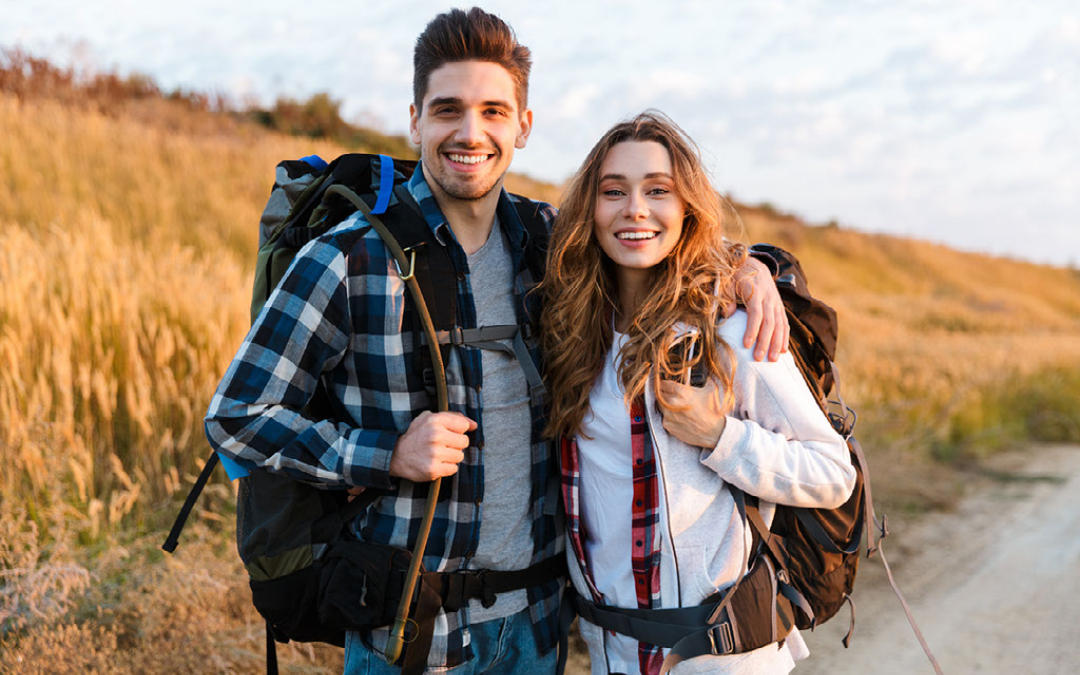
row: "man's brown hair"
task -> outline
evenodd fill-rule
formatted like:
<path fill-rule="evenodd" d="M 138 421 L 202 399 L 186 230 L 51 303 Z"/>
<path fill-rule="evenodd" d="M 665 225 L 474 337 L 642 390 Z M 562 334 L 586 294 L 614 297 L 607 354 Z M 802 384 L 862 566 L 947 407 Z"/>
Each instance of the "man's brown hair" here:
<path fill-rule="evenodd" d="M 444 64 L 471 60 L 496 63 L 506 69 L 515 83 L 519 112 L 527 108 L 528 81 L 531 65 L 531 56 L 528 48 L 518 43 L 512 28 L 498 17 L 474 6 L 467 11 L 455 9 L 435 17 L 418 38 L 414 52 L 414 101 L 417 111 L 421 111 L 423 100 L 428 88 L 430 74 Z"/>

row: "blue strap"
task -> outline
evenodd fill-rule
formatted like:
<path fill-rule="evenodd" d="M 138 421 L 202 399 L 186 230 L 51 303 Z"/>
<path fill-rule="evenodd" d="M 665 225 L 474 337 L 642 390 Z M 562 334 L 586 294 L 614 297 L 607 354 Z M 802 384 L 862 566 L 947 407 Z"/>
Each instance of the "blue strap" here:
<path fill-rule="evenodd" d="M 314 168 L 320 170 L 325 170 L 328 166 L 327 162 L 317 155 L 310 155 L 300 159 Z"/>
<path fill-rule="evenodd" d="M 388 156 L 380 154 L 380 181 L 377 200 L 376 204 L 371 213 L 378 215 L 384 213 L 389 205 L 391 194 L 393 189 L 394 167 L 392 158 Z"/>
<path fill-rule="evenodd" d="M 219 452 L 218 457 L 230 480 L 236 480 L 249 475 L 249 471 L 234 460 Z"/>

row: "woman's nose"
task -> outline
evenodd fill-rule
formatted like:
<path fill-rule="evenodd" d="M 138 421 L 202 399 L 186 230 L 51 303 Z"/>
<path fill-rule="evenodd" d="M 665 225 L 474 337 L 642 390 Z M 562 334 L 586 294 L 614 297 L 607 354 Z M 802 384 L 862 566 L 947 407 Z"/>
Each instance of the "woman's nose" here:
<path fill-rule="evenodd" d="M 647 218 L 649 214 L 648 205 L 642 194 L 632 193 L 628 196 L 626 208 L 626 217 L 631 220 L 641 220 Z"/>

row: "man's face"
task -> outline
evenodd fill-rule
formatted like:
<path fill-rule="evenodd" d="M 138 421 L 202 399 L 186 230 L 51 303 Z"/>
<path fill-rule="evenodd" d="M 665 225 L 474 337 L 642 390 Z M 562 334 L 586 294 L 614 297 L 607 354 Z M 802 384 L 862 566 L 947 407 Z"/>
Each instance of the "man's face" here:
<path fill-rule="evenodd" d="M 501 186 L 502 177 L 509 168 L 515 148 L 524 148 L 531 128 L 532 114 L 530 110 L 518 110 L 515 83 L 506 69 L 494 63 L 477 61 L 466 61 L 446 64 L 431 72 L 421 111 L 410 105 L 411 120 L 410 129 L 413 142 L 419 144 L 425 175 L 438 199 L 479 200 Z"/>

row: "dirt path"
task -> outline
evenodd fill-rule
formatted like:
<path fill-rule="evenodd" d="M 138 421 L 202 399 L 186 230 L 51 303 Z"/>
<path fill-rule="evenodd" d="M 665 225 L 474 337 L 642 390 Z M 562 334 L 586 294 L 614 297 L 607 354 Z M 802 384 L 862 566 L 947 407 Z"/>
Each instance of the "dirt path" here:
<path fill-rule="evenodd" d="M 912 519 L 890 518 L 891 535 L 884 543 L 895 576 L 946 675 L 976 673 L 990 675 L 1080 673 L 1080 447 L 1051 446 L 996 458 L 990 470 L 996 478 L 972 490 L 955 511 Z M 863 559 L 854 596 L 859 616 L 851 649 L 845 650 L 839 642 L 849 626 L 843 613 L 807 637 L 813 656 L 795 669 L 796 675 L 915 675 L 933 672 L 887 583 L 880 561 Z"/>

